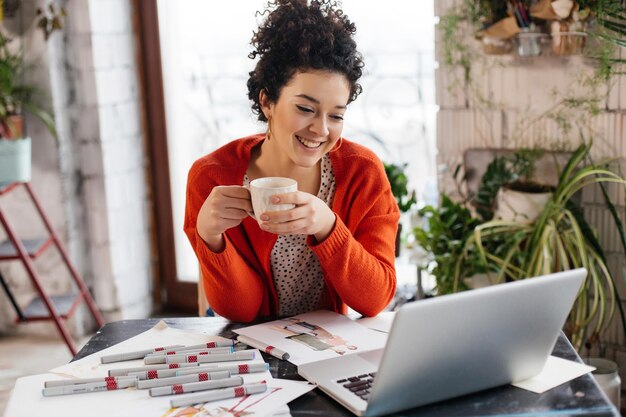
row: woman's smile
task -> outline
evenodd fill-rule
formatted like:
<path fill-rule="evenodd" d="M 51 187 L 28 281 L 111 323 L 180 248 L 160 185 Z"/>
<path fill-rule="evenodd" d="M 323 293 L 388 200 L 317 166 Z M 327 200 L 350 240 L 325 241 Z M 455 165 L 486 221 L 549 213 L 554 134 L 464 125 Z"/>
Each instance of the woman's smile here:
<path fill-rule="evenodd" d="M 307 139 L 298 135 L 294 135 L 299 143 L 308 150 L 316 150 L 322 146 L 323 144 L 324 146 L 325 141 L 316 141 Z"/>

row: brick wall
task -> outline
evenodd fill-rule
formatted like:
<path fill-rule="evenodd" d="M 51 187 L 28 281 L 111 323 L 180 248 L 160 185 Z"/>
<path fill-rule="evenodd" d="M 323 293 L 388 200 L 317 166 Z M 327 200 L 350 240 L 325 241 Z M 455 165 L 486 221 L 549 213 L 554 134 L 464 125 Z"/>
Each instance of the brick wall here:
<path fill-rule="evenodd" d="M 471 147 L 513 147 L 537 145 L 548 149 L 559 144 L 574 146 L 579 141 L 578 130 L 574 129 L 569 135 L 564 135 L 553 121 L 542 118 L 528 125 L 529 115 L 537 115 L 554 105 L 556 96 L 589 91 L 578 81 L 581 75 L 593 70 L 582 57 L 540 57 L 525 61 L 509 56 L 482 56 L 475 64 L 473 76 L 477 90 L 467 91 L 452 82 L 458 78 L 460 68 L 446 68 L 443 62 L 442 33 L 437 31 L 436 53 L 439 64 L 436 77 L 437 101 L 439 108 L 437 126 L 438 161 L 444 173 L 440 179 L 440 190 L 450 192 L 455 189 L 450 173 L 461 160 L 464 150 Z M 592 152 L 595 158 L 622 157 L 622 173 L 626 171 L 626 77 L 622 76 L 596 90 L 602 97 L 600 114 L 594 117 L 573 113 L 570 120 L 593 132 L 594 142 Z M 589 189 L 583 195 L 585 215 L 598 232 L 601 244 L 607 253 L 609 266 L 617 281 L 622 304 L 626 310 L 626 260 L 613 223 L 604 207 L 602 196 L 597 190 Z M 603 336 L 607 349 L 605 355 L 621 362 L 621 369 L 626 369 L 626 350 L 624 346 L 624 336 L 617 312 L 612 327 Z M 624 188 L 610 187 L 611 199 L 618 205 L 618 210 L 624 217 Z M 436 15 L 441 17 L 456 0 L 435 0 Z M 476 102 L 475 91 L 496 105 L 490 109 Z M 622 50 L 622 57 L 626 57 L 626 50 Z"/>
<path fill-rule="evenodd" d="M 43 41 L 43 35 L 31 24 L 35 10 L 34 4 L 23 8 L 25 27 L 31 27 L 23 35 L 27 60 L 38 56 L 36 83 L 51 96 L 60 137 L 57 145 L 37 122 L 27 121 L 30 133 L 37 143 L 33 151 L 33 183 L 62 238 L 107 320 L 147 317 L 152 310 L 152 262 L 150 252 L 149 207 L 146 173 L 147 160 L 140 123 L 140 103 L 130 0 L 69 0 L 61 2 L 68 12 L 63 31 L 54 33 L 48 42 Z M 72 287 L 56 254 L 48 253 L 37 265 L 50 292 L 63 293 Z M 22 237 L 40 234 L 37 225 L 29 223 L 25 198 L 17 194 L 0 202 L 21 224 Z M 20 264 L 14 263 L 0 266 L 15 288 L 19 299 L 24 301 L 35 295 Z M 5 297 L 0 295 L 0 332 L 14 331 L 16 327 L 11 324 L 14 315 Z M 49 324 L 35 326 L 29 324 L 20 331 L 54 332 Z M 89 323 L 88 315 L 82 314 L 71 322 L 76 332 L 81 334 L 83 319 Z"/>
<path fill-rule="evenodd" d="M 73 57 L 68 61 L 81 83 L 77 95 L 75 129 L 82 161 L 84 198 L 92 264 L 92 273 L 96 298 L 101 308 L 115 318 L 146 317 L 151 311 L 150 289 L 152 272 L 151 268 L 147 192 L 145 173 L 147 159 L 143 150 L 143 140 L 140 125 L 140 103 L 132 28 L 130 2 L 126 0 L 92 0 L 88 2 L 70 1 L 68 15 L 77 17 L 68 26 L 68 50 L 76 51 L 85 58 Z"/>

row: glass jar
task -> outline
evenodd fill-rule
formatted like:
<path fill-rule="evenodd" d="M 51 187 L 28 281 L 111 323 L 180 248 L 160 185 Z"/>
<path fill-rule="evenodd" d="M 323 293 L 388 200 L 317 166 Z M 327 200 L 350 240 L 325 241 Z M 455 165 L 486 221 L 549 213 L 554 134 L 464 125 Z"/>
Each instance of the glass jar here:
<path fill-rule="evenodd" d="M 517 34 L 517 48 L 518 56 L 523 57 L 529 57 L 538 56 L 542 54 L 542 45 L 544 45 L 547 35 L 543 33 L 537 32 L 523 31 Z"/>

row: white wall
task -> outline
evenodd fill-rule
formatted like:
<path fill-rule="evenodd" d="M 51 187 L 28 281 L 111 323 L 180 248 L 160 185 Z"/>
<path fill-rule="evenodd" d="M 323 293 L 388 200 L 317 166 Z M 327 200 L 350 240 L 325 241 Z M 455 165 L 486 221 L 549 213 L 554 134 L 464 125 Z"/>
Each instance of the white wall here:
<path fill-rule="evenodd" d="M 150 213 L 146 172 L 148 163 L 141 126 L 140 100 L 130 0 L 69 0 L 57 2 L 66 8 L 65 29 L 54 33 L 46 44 L 41 32 L 34 27 L 35 3 L 24 5 L 24 25 L 27 29 L 23 36 L 27 61 L 35 61 L 36 74 L 32 78 L 44 90 L 49 92 L 54 109 L 60 138 L 58 146 L 43 128 L 28 118 L 28 129 L 34 139 L 33 160 L 34 170 L 32 184 L 43 201 L 54 226 L 60 234 L 107 320 L 147 317 L 152 310 L 151 288 L 153 271 L 150 244 Z M 62 293 L 71 288 L 71 283 L 57 254 L 51 249 L 36 265 L 50 293 Z M 24 236 L 39 235 L 41 229 L 31 222 L 24 196 L 10 195 L 0 201 Z M 0 264 L 1 271 L 10 281 L 18 297 L 23 303 L 35 294 L 21 265 L 15 262 L 10 264 Z M 6 297 L 0 296 L 0 332 L 16 331 L 16 327 L 11 324 L 14 315 Z M 51 324 L 22 326 L 20 331 L 55 332 Z M 81 332 L 83 319 L 89 322 L 88 313 L 70 321 L 76 332 Z M 36 5 L 42 6 L 45 1 L 39 0 Z"/>

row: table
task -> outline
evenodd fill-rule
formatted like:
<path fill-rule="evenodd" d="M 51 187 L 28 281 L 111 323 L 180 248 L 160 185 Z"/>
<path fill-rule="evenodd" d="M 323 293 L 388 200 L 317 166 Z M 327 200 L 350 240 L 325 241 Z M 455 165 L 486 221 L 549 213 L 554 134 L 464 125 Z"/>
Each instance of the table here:
<path fill-rule="evenodd" d="M 542 394 L 537 394 L 507 385 L 450 400 L 413 409 L 394 415 L 405 417 L 453 417 L 517 415 L 526 417 L 544 415 L 572 416 L 619 417 L 619 413 L 606 398 L 590 374 L 586 374 L 569 382 Z M 73 359 L 79 359 L 111 346 L 152 328 L 161 319 L 144 319 L 119 321 L 105 324 L 87 343 Z M 352 414 L 318 389 L 316 389 L 293 401 L 289 405 L 293 417 L 348 417 Z M 236 337 L 232 330 L 245 325 L 230 322 L 222 318 L 172 318 L 163 320 L 171 327 L 193 330 L 201 329 L 213 334 L 231 338 Z M 270 366 L 270 371 L 273 377 L 296 380 L 303 380 L 298 374 L 296 366 L 263 353 L 265 360 Z M 565 336 L 561 333 L 553 352 L 555 356 L 573 360 L 581 360 Z"/>

